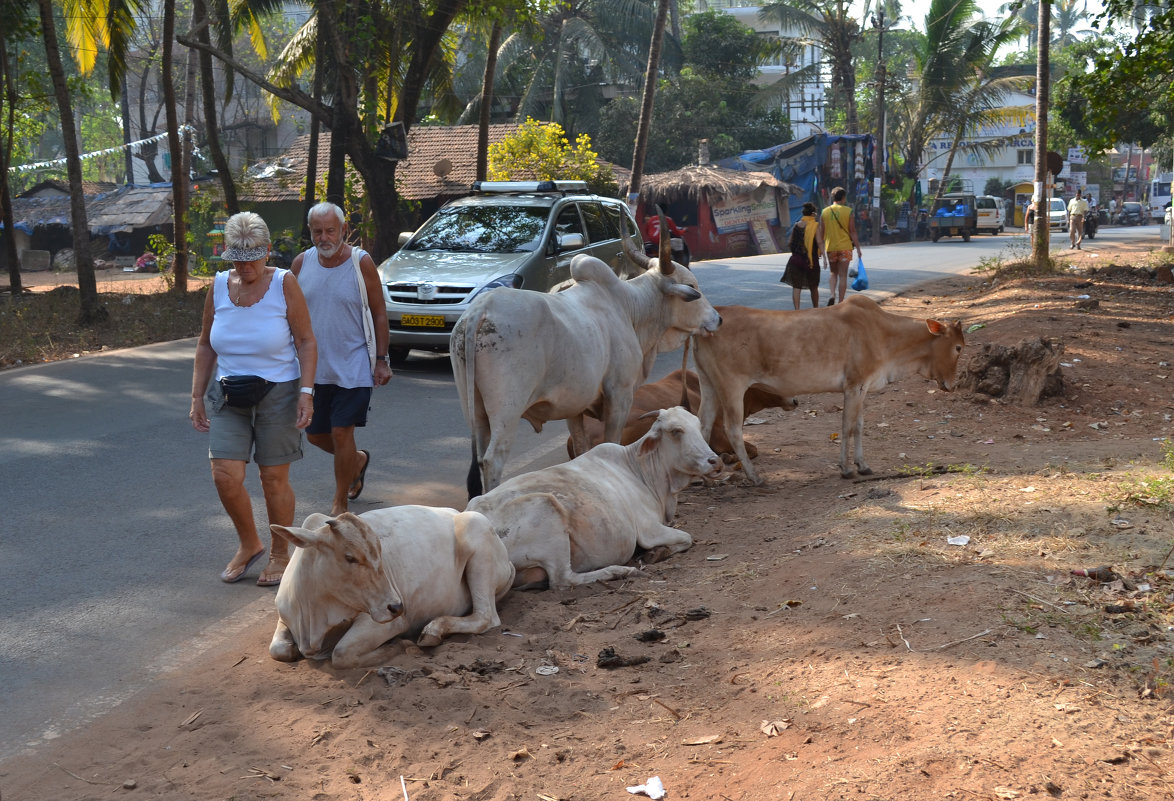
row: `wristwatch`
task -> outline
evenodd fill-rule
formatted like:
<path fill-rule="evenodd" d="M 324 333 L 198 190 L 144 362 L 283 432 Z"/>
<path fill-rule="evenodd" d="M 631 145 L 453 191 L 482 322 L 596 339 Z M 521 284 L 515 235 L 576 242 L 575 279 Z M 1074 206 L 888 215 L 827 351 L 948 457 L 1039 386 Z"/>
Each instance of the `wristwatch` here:
<path fill-rule="evenodd" d="M 377 357 L 376 355 L 376 360 L 380 362 L 388 363 L 388 356 L 386 355 L 378 355 Z"/>
<path fill-rule="evenodd" d="M 308 387 L 302 386 L 304 387 L 300 387 L 300 391 L 302 394 L 306 394 L 313 397 L 314 393 L 313 387 Z"/>

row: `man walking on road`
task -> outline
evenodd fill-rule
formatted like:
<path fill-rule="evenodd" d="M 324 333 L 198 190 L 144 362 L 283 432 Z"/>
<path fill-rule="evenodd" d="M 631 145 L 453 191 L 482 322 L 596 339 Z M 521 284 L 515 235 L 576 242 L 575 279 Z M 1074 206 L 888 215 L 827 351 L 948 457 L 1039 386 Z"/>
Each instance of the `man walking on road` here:
<path fill-rule="evenodd" d="M 1082 196 L 1082 192 L 1078 189 L 1076 195 L 1068 204 L 1070 248 L 1082 249 L 1081 245 L 1084 232 L 1084 219 L 1089 210 L 1089 204 Z"/>
<path fill-rule="evenodd" d="M 312 421 L 306 431 L 309 442 L 334 456 L 335 493 L 331 512 L 334 516 L 348 510 L 348 502 L 357 499 L 363 490 L 366 472 L 372 457 L 368 450 L 357 450 L 354 428 L 365 426 L 373 388 L 387 384 L 392 374 L 387 357 L 389 330 L 376 267 L 370 254 L 346 242 L 347 227 L 342 209 L 333 203 L 320 203 L 312 207 L 307 217 L 313 248 L 295 257 L 291 267 L 307 300 L 313 330 L 319 346 Z M 363 316 L 369 316 L 374 332 L 376 360 L 373 368 L 368 349 Z M 358 281 L 365 287 L 366 305 Z"/>

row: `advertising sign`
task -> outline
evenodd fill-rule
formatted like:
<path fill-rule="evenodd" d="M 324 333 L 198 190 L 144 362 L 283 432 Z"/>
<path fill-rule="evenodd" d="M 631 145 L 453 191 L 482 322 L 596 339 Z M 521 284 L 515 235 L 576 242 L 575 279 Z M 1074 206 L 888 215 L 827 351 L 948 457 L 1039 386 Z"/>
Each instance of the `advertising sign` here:
<path fill-rule="evenodd" d="M 778 224 L 778 213 L 773 192 L 767 194 L 760 200 L 755 200 L 749 195 L 740 195 L 713 203 L 711 208 L 716 230 L 720 234 L 749 230 L 751 220 L 760 220 L 771 223 Z"/>

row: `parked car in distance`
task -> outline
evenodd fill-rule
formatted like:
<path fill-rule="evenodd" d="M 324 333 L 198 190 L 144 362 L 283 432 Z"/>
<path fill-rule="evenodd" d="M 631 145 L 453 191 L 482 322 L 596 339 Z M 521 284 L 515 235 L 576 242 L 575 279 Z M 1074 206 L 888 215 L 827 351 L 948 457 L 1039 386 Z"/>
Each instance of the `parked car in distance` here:
<path fill-rule="evenodd" d="M 1068 232 L 1068 222 L 1067 207 L 1063 198 L 1053 197 L 1048 202 L 1048 215 L 1049 229 L 1057 229 L 1063 232 Z"/>
<path fill-rule="evenodd" d="M 992 196 L 979 196 L 974 199 L 977 212 L 977 232 L 995 235 L 1004 232 L 1003 201 Z"/>
<path fill-rule="evenodd" d="M 502 286 L 549 293 L 570 279 L 569 266 L 573 256 L 586 252 L 607 262 L 618 275 L 627 276 L 643 272 L 622 251 L 621 226 L 625 227 L 637 249 L 643 248 L 638 226 L 627 206 L 622 201 L 590 194 L 584 181 L 535 181 L 527 182 L 476 182 L 472 194 L 444 205 L 415 232 L 400 233 L 401 248 L 378 267 L 389 324 L 389 358 L 394 363 L 403 363 L 411 348 L 440 352 L 449 351 L 449 335 L 455 323 L 476 295 Z"/>

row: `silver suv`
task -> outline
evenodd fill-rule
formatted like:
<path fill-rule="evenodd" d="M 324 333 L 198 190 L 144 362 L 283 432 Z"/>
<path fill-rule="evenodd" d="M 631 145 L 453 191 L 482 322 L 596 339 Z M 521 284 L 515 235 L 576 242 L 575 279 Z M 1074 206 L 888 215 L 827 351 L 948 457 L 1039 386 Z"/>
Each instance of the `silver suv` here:
<path fill-rule="evenodd" d="M 587 193 L 585 181 L 544 181 L 540 182 L 477 182 L 472 195 L 447 203 L 416 232 L 400 234 L 401 249 L 378 266 L 390 328 L 389 353 L 392 362 L 403 362 L 411 348 L 441 352 L 448 351 L 450 330 L 475 296 L 500 286 L 547 292 L 556 290 L 570 279 L 569 264 L 577 253 L 589 253 L 608 263 L 622 278 L 642 271 L 623 254 L 620 228 L 624 225 L 638 248 L 642 247 L 638 226 L 624 202 Z"/>

